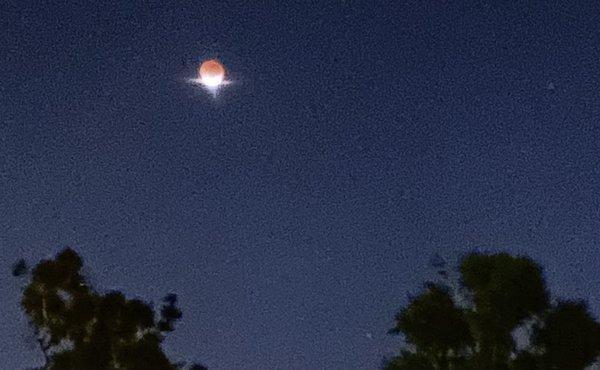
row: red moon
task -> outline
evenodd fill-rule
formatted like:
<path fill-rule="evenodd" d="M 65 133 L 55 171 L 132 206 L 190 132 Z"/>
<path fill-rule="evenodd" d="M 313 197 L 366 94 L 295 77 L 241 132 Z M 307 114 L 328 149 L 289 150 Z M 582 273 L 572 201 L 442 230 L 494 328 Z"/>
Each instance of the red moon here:
<path fill-rule="evenodd" d="M 225 68 L 218 60 L 214 59 L 209 60 L 205 61 L 200 65 L 198 72 L 199 76 L 198 77 L 202 84 L 208 87 L 217 87 L 222 84 L 225 78 Z"/>

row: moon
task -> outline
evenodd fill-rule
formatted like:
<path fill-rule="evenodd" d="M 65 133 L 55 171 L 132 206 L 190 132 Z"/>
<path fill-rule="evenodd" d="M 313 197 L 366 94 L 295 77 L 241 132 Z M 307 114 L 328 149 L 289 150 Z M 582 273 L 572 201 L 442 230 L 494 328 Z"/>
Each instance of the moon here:
<path fill-rule="evenodd" d="M 226 72 L 224 67 L 217 59 L 211 59 L 203 62 L 200 66 L 198 70 L 198 78 L 202 84 L 210 88 L 215 88 L 220 86 L 224 81 Z"/>
<path fill-rule="evenodd" d="M 217 59 L 209 59 L 204 61 L 198 66 L 196 78 L 188 79 L 189 82 L 193 84 L 202 86 L 207 91 L 215 98 L 222 87 L 231 83 L 231 81 L 226 80 L 226 70 L 224 65 Z"/>

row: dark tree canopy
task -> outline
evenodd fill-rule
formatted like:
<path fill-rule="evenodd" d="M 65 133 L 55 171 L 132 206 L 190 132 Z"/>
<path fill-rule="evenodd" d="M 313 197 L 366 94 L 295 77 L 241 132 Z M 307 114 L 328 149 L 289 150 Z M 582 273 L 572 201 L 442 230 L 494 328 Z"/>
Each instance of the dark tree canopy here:
<path fill-rule="evenodd" d="M 397 325 L 392 331 L 404 333 L 408 341 L 421 348 L 423 353 L 432 354 L 443 352 L 450 352 L 457 353 L 463 348 L 471 344 L 472 339 L 464 313 L 454 305 L 448 289 L 438 285 L 433 285 L 425 293 L 413 300 L 412 304 L 396 316 Z"/>
<path fill-rule="evenodd" d="M 65 249 L 52 260 L 43 260 L 31 271 L 31 280 L 24 290 L 21 304 L 34 329 L 36 339 L 44 355 L 46 362 L 43 369 L 54 370 L 95 370 L 125 369 L 130 370 L 172 370 L 185 368 L 184 364 L 171 362 L 163 352 L 161 345 L 167 333 L 173 331 L 175 322 L 183 316 L 177 305 L 177 295 L 168 294 L 164 299 L 158 316 L 151 305 L 138 299 L 127 299 L 122 293 L 117 291 L 101 294 L 90 287 L 81 272 L 83 261 L 73 249 Z M 21 277 L 27 270 L 25 263 L 20 261 L 13 267 L 13 275 Z M 199 370 L 205 368 L 197 364 L 192 364 L 188 367 Z"/>
<path fill-rule="evenodd" d="M 581 370 L 593 363 L 600 353 L 600 324 L 591 316 L 584 302 L 559 301 L 551 304 L 540 266 L 528 258 L 516 257 L 503 253 L 490 255 L 473 253 L 466 256 L 460 264 L 460 288 L 452 289 L 449 283 L 428 283 L 425 290 L 396 315 L 396 326 L 390 332 L 404 335 L 407 345 L 400 355 L 385 364 L 385 369 L 392 370 L 436 369 L 477 370 L 481 369 L 524 370 Z M 521 331 L 530 337 L 519 339 L 526 342 L 524 348 L 518 347 L 514 331 L 527 325 L 530 329 Z M 447 277 L 445 272 L 440 276 Z"/>
<path fill-rule="evenodd" d="M 587 306 L 584 302 L 560 301 L 546 313 L 543 321 L 534 328 L 533 342 L 537 347 L 545 349 L 544 355 L 542 356 L 540 369 L 557 369 L 572 370 L 581 369 L 590 364 L 599 353 L 600 343 L 600 325 L 592 319 L 588 312 Z"/>

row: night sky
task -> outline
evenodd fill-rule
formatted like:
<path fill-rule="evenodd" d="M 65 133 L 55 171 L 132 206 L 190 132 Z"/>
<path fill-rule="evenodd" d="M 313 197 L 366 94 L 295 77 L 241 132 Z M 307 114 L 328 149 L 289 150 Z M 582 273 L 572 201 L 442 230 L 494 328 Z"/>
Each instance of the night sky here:
<path fill-rule="evenodd" d="M 586 298 L 593 313 L 600 314 L 600 79 L 600 3 L 537 1 L 528 5 L 431 1 L 203 1 L 143 2 L 7 1 L 0 5 L 0 266 L 0 357 L 2 370 L 38 365 L 42 359 L 18 304 L 23 281 L 10 277 L 10 265 L 22 257 L 34 263 L 70 245 L 83 255 L 89 280 L 101 290 L 120 289 L 128 295 L 157 302 L 165 293 L 177 292 L 185 317 L 164 345 L 172 359 L 197 360 L 214 369 L 341 369 L 378 367 L 383 357 L 397 354 L 402 341 L 385 333 L 394 325 L 393 316 L 434 272 L 427 264 L 436 252 L 452 261 L 472 249 L 529 255 L 544 266 L 550 288 L 559 296 Z M 216 99 L 185 80 L 194 77 L 199 61 L 210 58 L 222 60 L 232 81 Z"/>

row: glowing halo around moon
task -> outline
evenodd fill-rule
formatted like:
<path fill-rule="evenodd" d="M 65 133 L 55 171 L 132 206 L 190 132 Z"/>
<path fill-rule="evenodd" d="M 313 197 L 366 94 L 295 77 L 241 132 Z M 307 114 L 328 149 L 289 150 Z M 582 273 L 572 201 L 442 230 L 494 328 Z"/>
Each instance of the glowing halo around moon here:
<path fill-rule="evenodd" d="M 221 87 L 232 82 L 226 80 L 226 70 L 222 63 L 216 59 L 208 59 L 210 60 L 203 61 L 198 68 L 197 78 L 188 80 L 192 83 L 200 85 L 210 92 L 211 92 L 215 98 L 217 93 Z"/>

